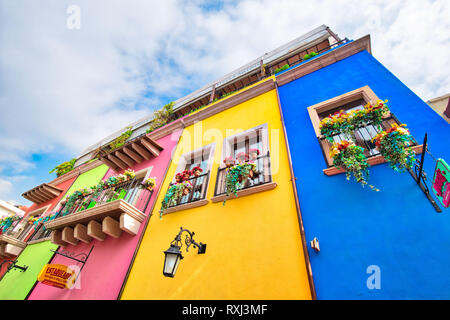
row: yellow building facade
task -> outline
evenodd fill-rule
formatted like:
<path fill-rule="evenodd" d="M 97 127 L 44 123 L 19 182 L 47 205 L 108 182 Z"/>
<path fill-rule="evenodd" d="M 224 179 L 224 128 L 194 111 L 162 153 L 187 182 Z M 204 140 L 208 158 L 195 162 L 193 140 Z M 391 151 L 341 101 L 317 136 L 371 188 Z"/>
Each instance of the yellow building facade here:
<path fill-rule="evenodd" d="M 121 299 L 308 299 L 312 297 L 291 179 L 289 162 L 277 96 L 273 77 L 265 81 L 216 103 L 189 116 L 167 172 L 165 180 L 121 294 Z M 267 182 L 245 188 L 236 198 L 233 194 L 223 205 L 224 194 L 217 196 L 217 189 L 221 188 L 223 176 L 217 172 L 226 157 L 240 150 L 247 150 L 254 143 L 263 155 L 268 154 L 266 158 L 259 160 L 266 176 L 259 178 Z M 203 174 L 208 173 L 204 178 L 205 198 L 186 205 L 176 206 L 164 212 L 161 219 L 159 211 L 166 192 L 177 173 L 185 168 L 184 159 L 200 152 L 202 156 L 200 160 L 204 169 Z M 181 226 L 195 233 L 194 240 L 208 244 L 205 254 L 198 254 L 196 249 L 191 246 L 186 253 L 183 236 L 183 256 L 175 276 L 171 278 L 163 276 L 164 252 L 179 231 Z M 270 88 L 252 95 L 251 92 L 269 84 Z M 214 111 L 217 103 L 225 106 Z M 235 106 L 232 101 L 238 102 Z"/>

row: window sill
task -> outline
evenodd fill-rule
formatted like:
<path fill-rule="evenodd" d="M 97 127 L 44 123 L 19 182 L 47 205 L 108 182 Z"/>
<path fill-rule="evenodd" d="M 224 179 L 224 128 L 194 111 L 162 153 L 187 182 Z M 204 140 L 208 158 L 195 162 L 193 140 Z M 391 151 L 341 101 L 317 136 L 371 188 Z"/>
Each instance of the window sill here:
<path fill-rule="evenodd" d="M 336 168 L 337 167 L 329 167 L 331 168 L 323 169 L 323 173 L 328 176 L 331 176 L 343 173 L 345 172 L 345 170 Z M 367 161 L 369 164 L 371 166 L 384 163 L 386 162 L 383 156 L 379 155 L 378 155 L 368 159 Z M 416 154 L 420 154 L 422 153 L 423 145 L 416 145 L 418 146 L 413 146 L 412 149 Z"/>
<path fill-rule="evenodd" d="M 270 182 L 245 189 L 237 191 L 237 197 L 234 195 L 227 196 L 226 194 L 215 196 L 211 198 L 211 201 L 215 203 L 217 202 L 221 202 L 224 200 L 229 200 L 239 198 L 245 196 L 251 195 L 256 193 L 271 190 L 273 189 L 278 185 L 274 182 Z"/>
<path fill-rule="evenodd" d="M 189 203 L 184 204 L 171 207 L 167 209 L 163 210 L 163 215 L 179 211 L 193 208 L 203 206 L 209 203 L 209 200 L 205 199 L 201 200 L 200 200 Z"/>

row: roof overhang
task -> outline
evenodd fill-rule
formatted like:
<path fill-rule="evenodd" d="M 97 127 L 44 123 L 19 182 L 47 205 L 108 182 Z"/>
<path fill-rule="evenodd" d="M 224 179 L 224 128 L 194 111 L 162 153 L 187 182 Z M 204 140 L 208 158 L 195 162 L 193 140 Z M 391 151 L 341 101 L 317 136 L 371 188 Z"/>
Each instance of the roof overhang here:
<path fill-rule="evenodd" d="M 37 204 L 43 203 L 53 199 L 59 196 L 63 190 L 52 185 L 50 184 L 44 183 L 22 194 L 22 196 L 26 199 L 31 201 Z"/>
<path fill-rule="evenodd" d="M 158 156 L 163 149 L 163 148 L 146 134 L 145 134 L 128 142 L 123 146 L 111 151 L 105 152 L 103 151 L 99 156 L 99 160 L 115 171 L 118 172 L 134 166 L 137 164 Z"/>

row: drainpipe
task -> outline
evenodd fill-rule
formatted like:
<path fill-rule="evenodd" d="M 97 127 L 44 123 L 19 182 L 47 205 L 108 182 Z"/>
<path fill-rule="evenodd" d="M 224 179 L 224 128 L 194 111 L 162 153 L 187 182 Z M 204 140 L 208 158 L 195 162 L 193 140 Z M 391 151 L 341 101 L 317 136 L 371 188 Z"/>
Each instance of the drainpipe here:
<path fill-rule="evenodd" d="M 156 204 L 156 201 L 158 198 L 162 189 L 162 185 L 163 181 L 165 181 L 169 168 L 174 156 L 175 150 L 173 150 L 170 160 L 167 165 L 162 181 L 161 179 L 161 184 L 157 194 L 156 194 L 150 211 L 149 212 L 149 216 L 146 221 L 141 234 L 133 255 L 132 259 L 130 263 L 125 277 L 121 287 L 120 291 L 116 300 L 120 300 L 121 298 L 130 273 L 136 257 L 140 247 L 149 222 L 153 214 L 152 213 Z M 183 131 L 185 127 L 184 123 L 181 119 L 182 127 L 182 131 L 179 136 L 177 143 L 175 146 L 176 149 L 182 136 Z"/>
<path fill-rule="evenodd" d="M 309 256 L 306 243 L 304 229 L 301 212 L 295 180 L 296 180 L 293 169 L 287 134 L 283 115 L 279 96 L 277 80 L 275 78 L 275 86 L 278 103 L 278 106 L 282 124 L 283 129 L 285 146 L 287 151 L 288 156 L 292 187 L 293 189 L 299 226 L 304 256 L 305 261 L 308 275 L 308 279 L 310 287 L 311 295 L 313 300 L 317 300 L 317 297 L 315 288 Z"/>

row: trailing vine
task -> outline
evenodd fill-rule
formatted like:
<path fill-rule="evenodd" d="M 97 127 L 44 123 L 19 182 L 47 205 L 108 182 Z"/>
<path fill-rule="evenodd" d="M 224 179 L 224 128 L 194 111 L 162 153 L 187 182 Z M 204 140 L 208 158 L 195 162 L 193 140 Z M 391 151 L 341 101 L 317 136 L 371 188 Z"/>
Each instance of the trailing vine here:
<path fill-rule="evenodd" d="M 386 104 L 388 100 L 384 101 L 379 101 L 375 104 L 367 103 L 362 110 L 353 110 L 345 113 L 343 110 L 336 112 L 321 120 L 320 125 L 319 123 L 320 134 L 324 136 L 328 141 L 333 142 L 333 137 L 340 134 L 350 135 L 353 139 L 354 131 L 364 126 L 371 125 L 378 127 L 379 131 L 381 129 L 380 125 L 383 120 L 383 116 L 389 112 L 389 110 Z"/>
<path fill-rule="evenodd" d="M 362 147 L 354 145 L 354 142 L 344 140 L 339 143 L 334 142 L 331 148 L 330 155 L 333 159 L 333 165 L 346 171 L 346 179 L 350 180 L 352 174 L 354 176 L 355 180 L 363 186 L 368 185 L 371 189 L 375 191 L 380 191 L 378 189 L 368 183 L 369 177 L 369 173 L 368 169 L 369 165 L 366 157 L 364 154 L 364 150 Z"/>
<path fill-rule="evenodd" d="M 181 199 L 184 194 L 184 191 L 186 188 L 192 190 L 192 186 L 189 182 L 183 181 L 184 182 L 176 183 L 174 184 L 169 187 L 161 204 L 160 214 L 160 218 L 162 218 L 163 211 L 169 207 L 177 205 L 177 202 Z"/>
<path fill-rule="evenodd" d="M 375 142 L 377 148 L 393 170 L 401 172 L 412 168 L 415 161 L 415 154 L 411 147 L 409 146 L 413 139 L 408 130 L 404 124 L 399 125 L 395 124 L 389 130 L 380 132 L 371 140 Z"/>

